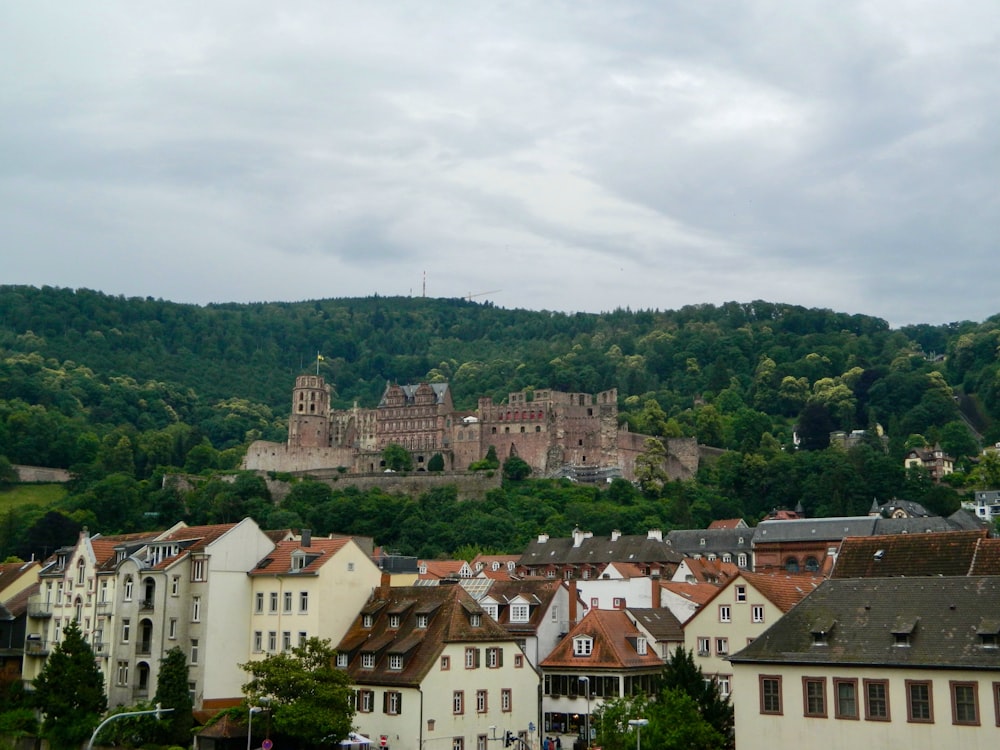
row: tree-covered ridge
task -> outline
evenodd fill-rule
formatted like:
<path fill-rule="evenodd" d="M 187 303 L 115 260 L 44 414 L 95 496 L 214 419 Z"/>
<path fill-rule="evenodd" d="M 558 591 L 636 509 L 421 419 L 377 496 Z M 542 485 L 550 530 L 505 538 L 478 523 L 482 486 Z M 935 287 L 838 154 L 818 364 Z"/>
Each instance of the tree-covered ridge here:
<path fill-rule="evenodd" d="M 961 460 L 954 486 L 988 486 L 992 469 L 970 462 L 982 442 L 1000 441 L 1000 315 L 980 324 L 922 325 L 893 330 L 881 319 L 765 302 L 689 306 L 676 310 L 574 314 L 504 309 L 458 300 L 379 298 L 197 306 L 78 290 L 0 286 L 0 454 L 12 462 L 70 468 L 78 477 L 61 511 L 106 532 L 132 530 L 162 518 L 212 522 L 238 519 L 245 511 L 267 526 L 301 524 L 326 532 L 369 533 L 365 519 L 351 517 L 351 507 L 396 504 L 374 494 L 324 506 L 326 515 L 291 504 L 279 507 L 243 480 L 179 494 L 159 482 L 164 470 L 204 473 L 235 468 L 252 439 L 284 440 L 293 377 L 320 365 L 339 407 L 375 405 L 387 382 L 449 381 L 458 409 L 474 409 L 481 395 L 503 400 L 509 392 L 539 388 L 589 392 L 618 388 L 621 420 L 633 431 L 656 436 L 694 436 L 703 444 L 731 450 L 684 486 L 650 480 L 638 492 L 586 490 L 580 502 L 574 488 L 529 482 L 540 499 L 552 494 L 551 514 L 509 536 L 497 535 L 489 503 L 463 529 L 482 527 L 490 545 L 511 550 L 533 534 L 604 522 L 586 508 L 600 506 L 614 528 L 638 533 L 655 524 L 667 528 L 741 515 L 754 522 L 773 507 L 803 505 L 814 515 L 868 511 L 872 498 L 907 497 L 946 511 L 957 504 L 955 492 L 904 475 L 901 459 L 910 446 L 937 443 Z M 398 528 L 387 518 L 378 541 L 426 555 L 464 543 L 445 528 L 457 515 L 421 498 L 403 498 L 397 510 L 410 526 Z M 827 449 L 831 430 L 866 430 L 863 446 L 851 451 Z M 517 500 L 519 490 L 503 500 L 521 518 L 537 518 Z M 5 529 L 30 529 L 37 516 L 5 519 Z M 24 533 L 5 534 L 22 545 Z"/>

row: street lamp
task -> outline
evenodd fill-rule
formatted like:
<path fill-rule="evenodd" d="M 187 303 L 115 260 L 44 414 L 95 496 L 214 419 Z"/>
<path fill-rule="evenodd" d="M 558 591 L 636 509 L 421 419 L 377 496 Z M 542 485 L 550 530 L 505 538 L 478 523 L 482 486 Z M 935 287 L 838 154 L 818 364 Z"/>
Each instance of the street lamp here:
<path fill-rule="evenodd" d="M 247 748 L 247 750 L 251 750 L 252 732 L 252 718 L 254 714 L 259 713 L 264 710 L 262 706 L 253 706 L 249 708 L 248 719 Z"/>
<path fill-rule="evenodd" d="M 649 723 L 647 719 L 641 718 L 637 719 L 632 719 L 628 721 L 628 724 L 636 728 L 637 735 L 636 746 L 636 750 L 641 750 L 641 728 Z"/>
<path fill-rule="evenodd" d="M 586 692 L 587 708 L 587 712 L 585 720 L 586 742 L 587 749 L 591 747 L 590 720 L 590 701 L 589 678 L 588 676 L 579 676 L 579 682 L 582 683 Z"/>

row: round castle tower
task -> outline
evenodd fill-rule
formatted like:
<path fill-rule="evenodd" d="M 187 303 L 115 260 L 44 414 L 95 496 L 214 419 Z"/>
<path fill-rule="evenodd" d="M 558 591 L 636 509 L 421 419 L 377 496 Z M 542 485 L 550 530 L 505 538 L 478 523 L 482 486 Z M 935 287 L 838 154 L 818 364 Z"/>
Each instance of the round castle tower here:
<path fill-rule="evenodd" d="M 292 410 L 289 418 L 288 439 L 288 447 L 328 447 L 330 443 L 329 390 L 323 377 L 318 375 L 301 375 L 296 378 L 296 382 L 292 395 Z"/>

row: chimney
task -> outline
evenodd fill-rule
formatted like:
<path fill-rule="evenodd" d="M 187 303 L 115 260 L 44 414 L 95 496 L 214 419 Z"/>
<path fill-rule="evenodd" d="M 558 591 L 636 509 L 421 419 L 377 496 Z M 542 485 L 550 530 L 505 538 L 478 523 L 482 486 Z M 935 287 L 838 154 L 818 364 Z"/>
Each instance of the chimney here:
<path fill-rule="evenodd" d="M 651 582 L 651 607 L 655 609 L 661 608 L 661 580 L 659 571 L 655 571 L 650 574 Z"/>
<path fill-rule="evenodd" d="M 391 583 L 391 577 L 390 573 L 384 571 L 381 573 L 380 584 L 378 594 L 380 598 L 385 599 L 389 598 Z"/>
<path fill-rule="evenodd" d="M 568 629 L 570 629 L 576 624 L 578 616 L 577 609 L 577 583 L 576 579 L 571 579 L 568 584 L 568 594 L 569 598 L 568 615 L 569 620 Z"/>
<path fill-rule="evenodd" d="M 621 536 L 621 534 L 620 530 L 616 529 L 611 532 L 611 541 L 614 542 L 618 540 Z"/>
<path fill-rule="evenodd" d="M 650 529 L 647 534 L 647 540 L 654 540 L 659 542 L 663 542 L 662 530 L 658 529 Z"/>
<path fill-rule="evenodd" d="M 311 529 L 301 529 L 301 546 L 307 548 L 311 546 Z"/>
<path fill-rule="evenodd" d="M 549 540 L 549 536 L 546 534 L 539 534 L 537 540 L 538 544 L 545 544 Z"/>

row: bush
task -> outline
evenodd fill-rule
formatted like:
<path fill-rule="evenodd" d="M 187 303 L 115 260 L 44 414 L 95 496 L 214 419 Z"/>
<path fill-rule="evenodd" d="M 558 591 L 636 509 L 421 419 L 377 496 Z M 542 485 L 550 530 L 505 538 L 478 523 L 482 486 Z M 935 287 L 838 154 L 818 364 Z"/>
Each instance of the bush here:
<path fill-rule="evenodd" d="M 34 710 L 29 708 L 20 708 L 0 713 L 0 734 L 7 734 L 20 735 L 24 734 L 33 735 L 37 734 L 39 728 L 37 718 Z"/>

